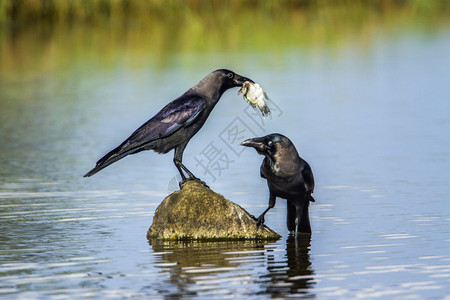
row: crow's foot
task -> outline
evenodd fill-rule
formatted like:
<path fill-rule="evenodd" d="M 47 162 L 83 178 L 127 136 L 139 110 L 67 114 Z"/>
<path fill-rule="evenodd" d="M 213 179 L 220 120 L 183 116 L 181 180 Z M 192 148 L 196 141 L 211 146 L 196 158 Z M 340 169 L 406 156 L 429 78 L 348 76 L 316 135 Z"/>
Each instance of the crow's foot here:
<path fill-rule="evenodd" d="M 264 224 L 265 220 L 264 215 L 260 215 L 257 219 L 256 217 L 256 224 L 258 227 Z"/>
<path fill-rule="evenodd" d="M 180 190 L 183 187 L 186 182 L 193 180 L 195 180 L 201 183 L 206 187 L 209 188 L 209 186 L 203 181 L 198 178 L 194 177 L 189 177 L 189 178 L 181 180 L 179 183 Z"/>

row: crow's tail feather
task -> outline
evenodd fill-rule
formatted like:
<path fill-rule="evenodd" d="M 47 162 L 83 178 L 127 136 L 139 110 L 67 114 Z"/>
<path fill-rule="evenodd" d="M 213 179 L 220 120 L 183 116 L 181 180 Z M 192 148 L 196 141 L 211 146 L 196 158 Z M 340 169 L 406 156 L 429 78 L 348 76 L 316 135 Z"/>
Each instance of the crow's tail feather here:
<path fill-rule="evenodd" d="M 126 140 L 123 144 L 119 145 L 119 146 L 108 153 L 97 162 L 95 167 L 85 174 L 83 177 L 89 177 L 95 174 L 101 170 L 117 161 L 130 154 L 136 153 L 140 151 L 140 150 L 135 148 L 129 149 L 124 151 L 124 145 L 126 144 Z"/>
<path fill-rule="evenodd" d="M 121 154 L 117 154 L 115 149 L 107 154 L 97 162 L 95 167 L 85 174 L 83 177 L 90 177 L 111 164 L 119 160 L 125 156 L 129 154 L 127 153 Z"/>

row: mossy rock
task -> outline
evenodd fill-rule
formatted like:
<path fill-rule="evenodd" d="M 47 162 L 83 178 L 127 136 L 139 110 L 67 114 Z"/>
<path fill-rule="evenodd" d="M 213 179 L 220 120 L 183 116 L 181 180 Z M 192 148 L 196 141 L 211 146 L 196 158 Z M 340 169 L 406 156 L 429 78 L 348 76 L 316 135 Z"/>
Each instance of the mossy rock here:
<path fill-rule="evenodd" d="M 227 199 L 221 195 L 213 191 L 198 181 L 192 180 L 185 183 L 181 190 L 175 192 L 166 197 L 156 210 L 153 220 L 153 223 L 149 229 L 147 235 L 148 239 L 176 240 L 179 239 L 196 239 L 200 240 L 251 239 L 278 240 L 281 236 L 266 226 L 256 226 L 256 222 L 252 216 L 240 206 Z"/>

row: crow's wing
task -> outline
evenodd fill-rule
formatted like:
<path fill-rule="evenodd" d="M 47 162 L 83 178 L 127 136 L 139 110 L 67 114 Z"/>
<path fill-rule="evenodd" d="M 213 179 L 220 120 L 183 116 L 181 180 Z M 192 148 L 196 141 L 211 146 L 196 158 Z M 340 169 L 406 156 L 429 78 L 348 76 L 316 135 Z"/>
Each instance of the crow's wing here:
<path fill-rule="evenodd" d="M 84 176 L 92 175 L 109 165 L 130 154 L 144 150 L 146 146 L 155 140 L 169 136 L 181 128 L 190 125 L 200 114 L 205 108 L 205 101 L 202 97 L 194 95 L 183 95 L 168 104 L 153 117 L 136 130 L 132 135 L 116 148 L 108 153 L 97 162 L 95 167 Z"/>
<path fill-rule="evenodd" d="M 313 175 L 312 170 L 308 163 L 305 160 L 304 165 L 304 166 L 302 170 L 302 175 L 304 182 L 305 187 L 307 192 L 313 193 L 314 191 L 315 184 Z"/>
<path fill-rule="evenodd" d="M 167 137 L 181 128 L 190 125 L 199 115 L 205 109 L 205 101 L 202 97 L 196 96 L 189 96 L 183 95 L 183 96 L 171 102 L 162 109 L 152 118 L 136 130 L 124 143 L 128 141 L 128 146 L 125 148 L 135 148 L 157 139 Z"/>

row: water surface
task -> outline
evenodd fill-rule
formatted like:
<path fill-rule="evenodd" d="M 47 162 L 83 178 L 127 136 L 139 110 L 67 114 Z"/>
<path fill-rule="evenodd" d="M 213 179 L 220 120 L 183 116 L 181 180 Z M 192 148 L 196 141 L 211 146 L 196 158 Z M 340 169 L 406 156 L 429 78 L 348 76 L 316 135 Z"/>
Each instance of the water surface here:
<path fill-rule="evenodd" d="M 157 64 L 159 54 L 119 51 L 105 59 L 99 49 L 85 48 L 82 56 L 70 52 L 71 61 L 60 59 L 63 42 L 57 40 L 43 54 L 57 59 L 32 64 L 24 46 L 44 43 L 25 35 L 12 44 L 22 52 L 13 57 L 28 57 L 21 69 L 19 60 L 3 65 L 0 77 L 0 297 L 5 298 L 58 298 L 62 296 L 93 298 L 131 298 L 180 296 L 269 298 L 273 297 L 364 298 L 446 298 L 450 293 L 449 217 L 450 93 L 447 82 L 450 77 L 450 32 L 443 27 L 428 34 L 407 30 L 393 35 L 384 31 L 371 36 L 368 44 L 346 38 L 338 47 L 325 44 L 309 47 L 295 45 L 260 51 L 177 51 L 164 55 L 165 64 Z M 285 225 L 286 203 L 281 198 L 267 215 L 266 224 L 284 236 L 273 244 L 254 241 L 230 242 L 165 242 L 149 244 L 145 237 L 155 209 L 165 196 L 177 188 L 172 156 L 148 152 L 128 157 L 90 178 L 81 178 L 102 155 L 114 147 L 170 100 L 179 95 L 212 70 L 221 67 L 228 67 L 259 82 L 273 100 L 273 116 L 265 120 L 259 118 L 233 89 L 224 94 L 202 130 L 192 140 L 185 152 L 184 163 L 215 190 L 257 215 L 265 209 L 269 198 L 266 183 L 258 175 L 262 158 L 251 150 L 234 146 L 241 139 L 278 131 L 292 138 L 302 156 L 312 167 L 316 180 L 315 202 L 311 206 L 312 238 L 304 237 L 296 244 L 290 239 Z M 223 159 L 219 169 L 202 154 L 213 145 Z"/>

